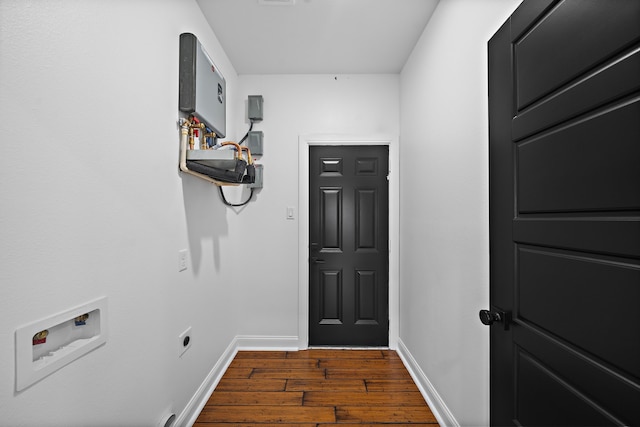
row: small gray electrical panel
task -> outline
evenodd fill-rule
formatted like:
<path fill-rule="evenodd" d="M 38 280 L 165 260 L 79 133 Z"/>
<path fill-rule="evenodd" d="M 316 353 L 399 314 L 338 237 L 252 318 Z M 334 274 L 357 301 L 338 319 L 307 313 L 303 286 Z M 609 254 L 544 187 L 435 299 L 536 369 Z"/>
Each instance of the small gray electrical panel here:
<path fill-rule="evenodd" d="M 247 145 L 252 155 L 257 156 L 263 156 L 263 131 L 250 131 L 248 134 L 248 140 Z"/>
<path fill-rule="evenodd" d="M 263 120 L 263 99 L 262 95 L 248 95 L 248 119 L 255 121 L 259 121 Z"/>
<path fill-rule="evenodd" d="M 248 189 L 249 188 L 256 188 L 258 189 L 263 188 L 263 169 L 264 169 L 262 164 L 255 164 L 255 182 L 251 184 L 247 184 Z"/>
<path fill-rule="evenodd" d="M 226 131 L 226 81 L 194 34 L 183 32 L 180 36 L 179 83 L 179 110 L 194 115 L 203 122 L 221 138 L 225 137 Z"/>

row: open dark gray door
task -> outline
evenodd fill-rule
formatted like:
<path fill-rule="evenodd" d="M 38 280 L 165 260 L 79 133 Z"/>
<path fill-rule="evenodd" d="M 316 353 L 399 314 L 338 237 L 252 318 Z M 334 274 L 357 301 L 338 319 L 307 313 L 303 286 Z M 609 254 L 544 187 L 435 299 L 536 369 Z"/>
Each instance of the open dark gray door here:
<path fill-rule="evenodd" d="M 483 323 L 490 324 L 491 424 L 496 425 L 577 425 L 640 425 L 640 0 L 525 0 L 489 42 L 490 178 L 490 310 L 480 312 Z"/>

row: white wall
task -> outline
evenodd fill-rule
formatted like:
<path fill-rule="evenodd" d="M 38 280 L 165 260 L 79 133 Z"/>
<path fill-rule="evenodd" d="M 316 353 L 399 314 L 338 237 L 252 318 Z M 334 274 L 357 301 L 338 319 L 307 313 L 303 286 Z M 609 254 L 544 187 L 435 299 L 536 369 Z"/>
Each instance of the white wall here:
<path fill-rule="evenodd" d="M 53 425 L 76 426 L 154 426 L 169 409 L 180 413 L 235 335 L 238 297 L 234 285 L 241 281 L 235 271 L 223 268 L 227 261 L 241 252 L 229 235 L 228 210 L 220 204 L 215 187 L 198 179 L 178 174 L 178 35 L 186 30 L 197 34 L 227 78 L 228 98 L 236 98 L 237 76 L 194 0 L 62 1 L 0 1 L 0 135 L 0 201 L 0 424 L 14 426 Z M 110 336 L 106 344 L 19 393 L 15 391 L 14 331 L 20 326 L 102 296 L 108 296 Z M 193 326 L 193 347 L 178 359 L 178 335 L 189 326 Z M 184 247 L 190 250 L 189 270 L 177 273 L 177 252 Z M 237 111 L 229 108 L 228 130 L 234 133 Z"/>
<path fill-rule="evenodd" d="M 401 74 L 401 246 L 400 337 L 459 424 L 476 426 L 488 424 L 488 329 L 479 322 L 477 312 L 488 305 L 488 206 L 487 41 L 518 5 L 520 0 L 441 0 L 436 10 Z"/>
<path fill-rule="evenodd" d="M 241 334 L 298 335 L 298 289 L 298 250 L 306 252 L 306 248 L 298 248 L 298 223 L 301 208 L 298 203 L 298 150 L 299 136 L 309 134 L 334 134 L 368 136 L 374 134 L 385 134 L 397 137 L 399 130 L 399 75 L 240 75 L 238 95 L 241 105 L 238 111 L 246 111 L 246 100 L 249 95 L 262 95 L 264 99 L 264 121 L 255 123 L 254 130 L 264 131 L 264 156 L 259 160 L 264 166 L 264 188 L 256 193 L 254 201 L 237 216 L 229 219 L 229 227 L 233 236 L 242 236 L 255 254 L 248 266 L 253 281 L 238 285 L 248 309 L 248 315 L 237 320 Z M 241 115 L 237 120 L 238 140 L 248 128 L 246 117 Z M 296 207 L 296 220 L 286 220 L 286 206 Z M 228 189 L 229 199 L 241 200 L 241 196 Z M 237 268 L 242 269 L 241 259 L 237 259 Z"/>

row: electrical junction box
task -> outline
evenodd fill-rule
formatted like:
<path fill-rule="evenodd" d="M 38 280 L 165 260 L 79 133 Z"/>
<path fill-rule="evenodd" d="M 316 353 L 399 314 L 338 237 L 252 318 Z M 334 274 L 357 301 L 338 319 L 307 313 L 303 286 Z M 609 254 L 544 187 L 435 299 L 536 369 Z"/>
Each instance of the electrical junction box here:
<path fill-rule="evenodd" d="M 263 99 L 262 95 L 249 95 L 248 98 L 248 118 L 253 121 L 263 121 Z"/>
<path fill-rule="evenodd" d="M 248 134 L 247 146 L 253 156 L 263 156 L 263 131 L 250 131 Z"/>
<path fill-rule="evenodd" d="M 225 138 L 226 130 L 226 81 L 194 34 L 184 32 L 180 36 L 179 83 L 179 110 L 194 115 L 208 127 L 214 131 L 218 137 Z"/>
<path fill-rule="evenodd" d="M 255 164 L 255 182 L 247 185 L 248 188 L 256 188 L 258 189 L 263 188 L 263 170 L 264 168 L 262 164 Z"/>

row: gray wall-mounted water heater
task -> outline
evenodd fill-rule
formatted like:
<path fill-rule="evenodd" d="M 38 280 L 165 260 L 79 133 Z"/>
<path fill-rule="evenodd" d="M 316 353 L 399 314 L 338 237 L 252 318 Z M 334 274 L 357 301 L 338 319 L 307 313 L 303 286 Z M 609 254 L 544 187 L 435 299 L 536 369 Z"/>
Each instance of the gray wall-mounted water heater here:
<path fill-rule="evenodd" d="M 184 32 L 180 37 L 179 89 L 179 110 L 194 115 L 216 133 L 218 137 L 225 137 L 226 131 L 226 81 L 194 34 Z"/>

